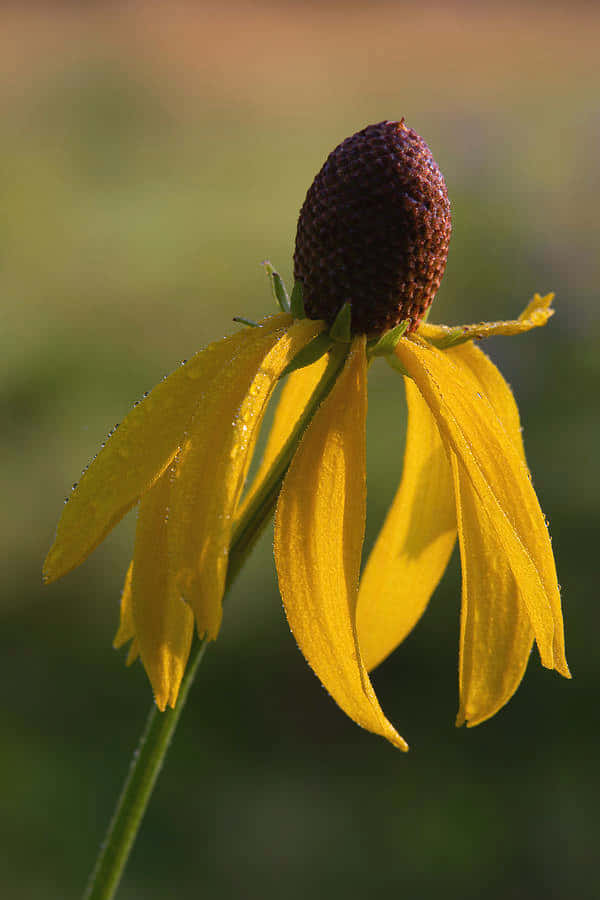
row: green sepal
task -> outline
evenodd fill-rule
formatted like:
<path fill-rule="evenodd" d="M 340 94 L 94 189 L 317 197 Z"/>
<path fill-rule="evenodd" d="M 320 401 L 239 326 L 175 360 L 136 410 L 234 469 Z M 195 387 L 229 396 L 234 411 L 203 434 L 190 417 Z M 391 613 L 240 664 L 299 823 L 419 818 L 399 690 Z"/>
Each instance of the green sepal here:
<path fill-rule="evenodd" d="M 253 327 L 259 327 L 257 322 L 249 319 L 242 316 L 234 316 L 233 319 L 234 322 Z"/>
<path fill-rule="evenodd" d="M 338 312 L 329 330 L 329 335 L 333 340 L 345 343 L 349 343 L 352 339 L 351 328 L 351 316 L 352 312 L 350 303 L 345 303 Z"/>
<path fill-rule="evenodd" d="M 367 352 L 369 358 L 380 356 L 387 356 L 392 354 L 401 337 L 403 336 L 407 329 L 410 321 L 406 319 L 393 328 L 381 335 L 372 345 L 368 345 Z"/>
<path fill-rule="evenodd" d="M 301 281 L 295 281 L 290 300 L 290 312 L 295 319 L 305 319 L 306 317 L 303 300 L 303 285 Z"/>
<path fill-rule="evenodd" d="M 286 313 L 290 312 L 290 300 L 283 280 L 279 274 L 274 268 L 269 260 L 264 260 L 263 265 L 266 273 L 270 280 L 274 297 L 282 312 Z"/>
<path fill-rule="evenodd" d="M 315 362 L 330 350 L 333 342 L 327 332 L 322 332 L 305 345 L 283 371 L 281 377 L 283 377 L 298 369 L 303 368 Z"/>

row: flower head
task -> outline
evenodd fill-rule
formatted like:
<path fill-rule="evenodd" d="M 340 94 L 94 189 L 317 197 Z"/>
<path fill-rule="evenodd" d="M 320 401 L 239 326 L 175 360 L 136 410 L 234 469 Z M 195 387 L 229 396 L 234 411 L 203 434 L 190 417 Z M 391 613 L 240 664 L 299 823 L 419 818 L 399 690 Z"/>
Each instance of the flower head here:
<path fill-rule="evenodd" d="M 418 621 L 445 569 L 458 535 L 463 576 L 460 639 L 458 724 L 477 725 L 506 704 L 520 683 L 535 641 L 543 665 L 567 676 L 560 598 L 550 540 L 526 464 L 517 405 L 502 375 L 473 341 L 494 334 L 518 334 L 545 323 L 552 314 L 552 295 L 535 297 L 517 320 L 451 328 L 422 321 L 443 274 L 450 232 L 449 208 L 444 181 L 425 143 L 401 121 L 368 127 L 343 143 L 330 156 L 309 191 L 300 216 L 295 257 L 296 286 L 290 302 L 275 270 L 267 268 L 283 312 L 209 346 L 159 384 L 126 418 L 85 473 L 65 508 L 43 574 L 52 581 L 82 562 L 128 510 L 139 503 L 134 555 L 125 582 L 116 647 L 131 641 L 128 662 L 140 655 L 160 709 L 175 705 L 195 628 L 200 637 L 216 638 L 221 624 L 222 600 L 233 555 L 246 549 L 248 522 L 276 500 L 274 548 L 280 589 L 290 627 L 304 656 L 336 702 L 357 723 L 406 750 L 406 744 L 381 710 L 368 673 L 397 647 Z M 379 356 L 390 363 L 404 383 L 409 404 L 403 477 L 378 539 L 360 578 L 366 502 L 366 453 L 367 365 Z M 278 381 L 287 375 L 261 465 L 244 497 L 244 485 L 263 416 Z"/>
<path fill-rule="evenodd" d="M 331 153 L 309 189 L 299 217 L 294 258 L 294 276 L 303 283 L 305 308 L 307 316 L 332 322 L 344 303 L 350 303 L 352 310 L 352 333 L 381 333 L 408 319 L 408 331 L 414 330 L 429 307 L 439 287 L 445 267 L 451 231 L 450 206 L 444 179 L 426 143 L 402 121 L 371 125 L 345 140 Z"/>

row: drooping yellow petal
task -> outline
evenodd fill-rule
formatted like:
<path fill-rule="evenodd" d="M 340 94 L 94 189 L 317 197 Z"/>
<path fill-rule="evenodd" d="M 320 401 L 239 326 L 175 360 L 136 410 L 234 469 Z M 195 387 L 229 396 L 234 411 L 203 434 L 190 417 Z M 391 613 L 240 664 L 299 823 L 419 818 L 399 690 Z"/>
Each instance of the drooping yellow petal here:
<path fill-rule="evenodd" d="M 219 630 L 233 519 L 247 473 L 253 449 L 267 405 L 280 375 L 294 357 L 323 327 L 323 322 L 304 320 L 293 324 L 286 330 L 266 334 L 256 329 L 248 337 L 236 356 L 206 391 L 204 401 L 191 424 L 178 459 L 170 504 L 168 530 L 169 562 L 174 582 L 194 611 L 198 633 L 214 640 Z"/>
<path fill-rule="evenodd" d="M 520 334 L 533 328 L 543 326 L 554 313 L 551 305 L 554 298 L 553 292 L 542 297 L 537 292 L 517 320 L 489 322 L 454 327 L 424 323 L 419 326 L 418 333 L 424 338 L 442 349 L 464 341 L 489 337 L 495 335 L 511 335 Z"/>
<path fill-rule="evenodd" d="M 296 370 L 289 375 L 281 393 L 262 459 L 253 481 L 236 514 L 236 519 L 240 518 L 253 498 L 260 489 L 264 479 L 289 437 L 326 369 L 329 355 L 325 354 L 319 360 L 301 369 Z"/>
<path fill-rule="evenodd" d="M 167 537 L 167 526 L 173 478 L 178 463 L 174 462 L 142 498 L 138 514 L 131 582 L 131 607 L 135 633 L 141 659 L 152 685 L 157 706 L 163 712 L 167 705 L 174 706 L 189 655 L 193 633 L 193 614 L 188 605 L 183 601 L 170 577 Z"/>
<path fill-rule="evenodd" d="M 401 363 L 415 381 L 435 418 L 447 448 L 455 454 L 462 474 L 471 482 L 478 504 L 484 508 L 495 534 L 499 550 L 505 557 L 520 588 L 544 666 L 555 669 L 567 676 L 561 607 L 552 551 L 546 525 L 520 451 L 516 448 L 483 392 L 477 390 L 473 379 L 461 377 L 461 372 L 449 354 L 441 352 L 416 336 L 398 342 L 396 353 Z"/>
<path fill-rule="evenodd" d="M 481 390 L 490 402 L 495 413 L 500 420 L 508 436 L 521 456 L 523 463 L 526 463 L 519 410 L 512 391 L 500 371 L 487 355 L 475 344 L 470 342 L 448 349 L 445 353 L 446 357 L 454 362 L 463 377 L 470 376 L 477 382 L 477 390 Z"/>
<path fill-rule="evenodd" d="M 459 662 L 459 686 L 460 704 L 456 724 L 476 725 L 494 715 L 510 698 L 518 687 L 525 671 L 533 642 L 533 633 L 519 587 L 506 558 L 499 549 L 496 535 L 486 512 L 478 502 L 470 480 L 465 477 L 452 454 L 461 553 L 462 581 L 461 628 Z M 476 391 L 482 390 L 525 464 L 525 459 L 518 408 L 511 391 L 498 369 L 482 351 L 470 342 L 447 351 L 447 355 L 459 367 L 463 378 L 473 377 Z"/>
<path fill-rule="evenodd" d="M 533 633 L 519 587 L 512 570 L 498 546 L 497 536 L 485 507 L 481 506 L 469 480 L 462 471 L 453 453 L 453 468 L 457 498 L 457 515 L 461 557 L 462 579 L 461 627 L 459 664 L 459 687 L 460 703 L 456 724 L 477 725 L 494 715 L 511 697 L 521 681 L 527 665 L 533 641 Z"/>
<path fill-rule="evenodd" d="M 264 319 L 259 329 L 249 328 L 210 345 L 157 385 L 144 400 L 133 408 L 82 476 L 78 486 L 65 506 L 58 525 L 56 539 L 44 564 L 44 578 L 47 582 L 55 580 L 80 564 L 165 470 L 177 452 L 186 428 L 203 399 L 204 392 L 211 387 L 220 369 L 235 357 L 251 333 L 270 334 L 292 321 L 289 315 L 283 314 Z"/>
<path fill-rule="evenodd" d="M 131 585 L 133 569 L 133 560 L 129 566 L 126 574 L 121 596 L 120 613 L 120 617 L 118 629 L 113 642 L 113 648 L 118 649 L 135 637 L 135 630 L 131 598 Z"/>
<path fill-rule="evenodd" d="M 131 584 L 132 586 L 133 560 L 129 566 L 126 575 L 121 598 L 119 626 L 113 642 L 113 648 L 118 649 L 131 640 L 131 643 L 126 660 L 126 665 L 131 666 L 139 656 L 139 645 L 135 633 L 135 626 L 133 616 L 132 595 Z"/>
<path fill-rule="evenodd" d="M 359 725 L 390 740 L 397 747 L 407 750 L 407 745 L 384 716 L 375 694 L 360 653 L 355 622 L 357 593 L 366 504 L 365 449 L 366 406 L 366 365 L 365 336 L 355 339 L 345 367 L 329 395 L 315 414 L 292 461 L 279 496 L 275 524 L 275 555 L 281 594 L 290 627 L 303 654 L 334 700 Z"/>
<path fill-rule="evenodd" d="M 361 578 L 357 610 L 357 626 L 361 651 L 367 669 L 371 670 L 398 646 L 419 620 L 446 567 L 456 539 L 456 521 L 453 483 L 447 456 L 436 423 L 412 379 L 405 379 L 408 410 L 407 434 L 401 483 Z"/>
<path fill-rule="evenodd" d="M 139 645 L 137 638 L 134 638 L 131 643 L 126 660 L 126 666 L 131 666 L 138 658 L 140 654 Z"/>

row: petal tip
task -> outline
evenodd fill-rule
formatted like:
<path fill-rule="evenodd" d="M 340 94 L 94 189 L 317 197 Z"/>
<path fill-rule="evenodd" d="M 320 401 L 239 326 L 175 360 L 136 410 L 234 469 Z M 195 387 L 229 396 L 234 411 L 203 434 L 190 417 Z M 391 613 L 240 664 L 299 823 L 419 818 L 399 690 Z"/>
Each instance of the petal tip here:
<path fill-rule="evenodd" d="M 155 704 L 158 709 L 161 713 L 164 713 L 166 709 L 167 703 L 169 699 L 162 694 L 160 695 L 155 692 L 154 697 Z"/>
<path fill-rule="evenodd" d="M 131 644 L 126 660 L 126 666 L 130 668 L 137 659 L 138 659 L 139 655 L 139 649 L 135 640 Z"/>
<path fill-rule="evenodd" d="M 42 571 L 42 581 L 44 586 L 53 583 L 77 567 L 86 557 L 84 556 L 73 563 L 65 551 L 64 541 L 59 542 L 58 539 L 51 547 L 43 564 Z"/>
<path fill-rule="evenodd" d="M 563 677 L 568 680 L 572 680 L 572 675 L 569 668 L 565 658 L 554 665 L 554 670 Z"/>
<path fill-rule="evenodd" d="M 59 571 L 57 575 L 56 566 L 53 565 L 53 547 L 49 552 L 44 562 L 42 569 L 42 584 L 47 585 L 55 581 L 60 575 Z"/>
<path fill-rule="evenodd" d="M 378 733 L 391 743 L 395 748 L 407 753 L 410 749 L 408 744 L 387 719 L 384 719 L 384 728 L 375 733 Z"/>
<path fill-rule="evenodd" d="M 469 713 L 469 709 L 461 706 L 458 711 L 455 723 L 455 727 L 460 727 L 473 728 L 487 721 L 497 715 L 498 713 L 509 700 L 505 700 L 501 703 L 497 703 L 492 706 L 474 708 Z"/>

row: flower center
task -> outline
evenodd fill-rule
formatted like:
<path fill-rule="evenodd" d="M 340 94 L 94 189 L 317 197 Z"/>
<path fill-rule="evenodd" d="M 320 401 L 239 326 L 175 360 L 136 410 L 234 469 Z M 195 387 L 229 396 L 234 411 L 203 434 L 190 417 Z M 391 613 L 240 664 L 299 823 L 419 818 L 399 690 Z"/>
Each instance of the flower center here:
<path fill-rule="evenodd" d="M 352 304 L 352 333 L 381 334 L 406 319 L 410 320 L 408 331 L 414 331 L 437 292 L 445 268 L 451 231 L 450 206 L 443 177 L 426 143 L 402 122 L 387 121 L 369 126 L 343 141 L 329 156 L 310 187 L 299 216 L 294 257 L 294 277 L 303 284 L 304 307 L 308 317 L 332 322 L 344 303 Z"/>

